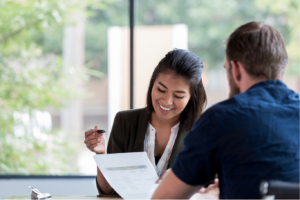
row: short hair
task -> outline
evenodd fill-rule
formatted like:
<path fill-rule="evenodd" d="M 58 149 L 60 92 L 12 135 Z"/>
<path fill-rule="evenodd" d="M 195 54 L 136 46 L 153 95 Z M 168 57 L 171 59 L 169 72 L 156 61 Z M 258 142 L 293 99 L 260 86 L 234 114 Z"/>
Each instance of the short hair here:
<path fill-rule="evenodd" d="M 243 66 L 248 74 L 254 76 L 259 76 L 263 75 L 270 80 L 273 80 L 283 75 L 288 61 L 288 57 L 285 46 L 284 40 L 281 34 L 274 28 L 261 22 L 250 22 L 241 26 L 234 31 L 226 41 L 226 55 L 229 61 L 239 61 Z"/>
<path fill-rule="evenodd" d="M 191 96 L 188 103 L 183 111 L 180 116 L 180 123 L 183 124 L 186 130 L 190 130 L 195 122 L 200 116 L 202 113 L 207 101 L 206 94 L 202 81 L 201 77 L 203 69 L 203 64 L 200 58 L 191 52 L 185 50 L 179 49 L 175 49 L 167 53 L 163 59 L 159 62 L 154 71 L 150 80 L 147 95 L 147 109 L 151 114 L 154 110 L 152 103 L 152 97 L 151 95 L 153 86 L 156 79 L 160 73 L 164 73 L 173 72 L 174 74 L 183 78 L 189 83 L 190 87 L 190 92 Z"/>

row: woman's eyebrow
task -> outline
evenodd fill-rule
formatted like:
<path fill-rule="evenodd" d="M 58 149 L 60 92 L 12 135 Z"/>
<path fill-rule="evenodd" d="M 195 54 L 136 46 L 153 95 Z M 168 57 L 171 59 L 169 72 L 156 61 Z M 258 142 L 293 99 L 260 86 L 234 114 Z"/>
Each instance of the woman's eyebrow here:
<path fill-rule="evenodd" d="M 168 89 L 165 85 L 160 82 L 158 82 L 160 85 L 167 89 Z"/>
<path fill-rule="evenodd" d="M 163 83 L 159 82 L 158 82 L 160 85 L 167 89 L 168 89 Z M 174 91 L 177 93 L 185 93 L 186 95 L 186 92 L 184 91 Z"/>
<path fill-rule="evenodd" d="M 186 92 L 184 91 L 174 91 L 177 93 L 185 93 L 186 95 Z"/>

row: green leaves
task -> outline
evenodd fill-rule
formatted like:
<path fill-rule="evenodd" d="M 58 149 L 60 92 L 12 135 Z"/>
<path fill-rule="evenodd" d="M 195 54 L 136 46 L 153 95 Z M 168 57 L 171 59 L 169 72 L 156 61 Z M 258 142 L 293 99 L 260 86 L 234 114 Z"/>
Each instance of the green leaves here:
<path fill-rule="evenodd" d="M 72 66 L 62 66 L 61 55 L 49 54 L 44 54 L 43 46 L 38 42 L 38 38 L 50 29 L 50 27 L 54 27 L 58 30 L 62 30 L 64 23 L 67 23 L 67 14 L 82 12 L 84 7 L 75 4 L 67 5 L 58 0 L 24 0 L 2 1 L 0 3 L 0 153 L 0 174 L 14 173 L 23 174 L 55 174 L 76 173 L 76 168 L 73 164 L 73 160 L 76 155 L 74 145 L 69 143 L 69 138 L 58 130 L 50 131 L 39 127 L 38 133 L 36 129 L 37 118 L 34 114 L 36 110 L 43 110 L 49 107 L 57 108 L 63 106 L 66 100 L 77 98 L 76 84 L 68 84 L 77 80 L 81 80 L 85 73 L 83 70 L 78 70 Z M 61 46 L 62 41 L 54 45 Z M 18 114 L 19 119 L 15 118 Z M 62 31 L 58 34 L 62 35 Z"/>
<path fill-rule="evenodd" d="M 289 58 L 289 61 L 287 69 L 287 75 L 294 75 L 300 76 L 299 72 L 299 54 L 300 56 L 299 47 L 300 38 L 299 25 L 300 14 L 299 9 L 299 1 L 295 0 L 287 0 L 283 1 L 277 0 L 266 0 L 262 1 L 256 0 L 255 3 L 260 10 L 269 10 L 270 15 L 279 23 L 282 24 L 281 30 L 278 30 L 283 34 L 286 44 L 286 46 Z"/>
<path fill-rule="evenodd" d="M 224 61 L 224 50 L 223 41 L 227 39 L 232 32 L 239 26 L 250 21 L 263 21 L 279 30 L 285 39 L 289 56 L 289 66 L 299 66 L 299 1 L 295 0 L 258 0 L 254 1 L 244 0 L 228 0 L 224 1 L 216 0 L 187 0 L 189 1 L 181 0 L 153 0 L 147 1 L 139 0 L 137 4 L 137 25 L 160 25 L 184 23 L 188 26 L 189 36 L 189 49 L 201 58 L 207 64 L 208 68 L 213 69 L 221 68 Z"/>
<path fill-rule="evenodd" d="M 0 174 L 11 173 L 36 174 L 48 174 L 77 173 L 71 160 L 76 154 L 76 147 L 70 142 L 66 135 L 58 130 L 50 131 L 42 130 L 43 136 L 48 138 L 46 142 L 39 139 L 32 130 L 26 129 L 27 125 L 13 117 L 15 113 L 28 113 L 30 121 L 34 121 L 34 111 L 51 107 L 58 108 L 64 105 L 65 100 L 77 98 L 79 94 L 76 87 L 77 80 L 85 80 L 89 77 L 103 78 L 107 73 L 107 29 L 111 26 L 129 26 L 128 9 L 128 0 L 74 0 L 70 1 L 56 0 L 0 0 Z M 138 0 L 136 11 L 136 25 L 166 25 L 183 23 L 187 24 L 189 33 L 189 49 L 199 56 L 205 62 L 206 68 L 213 69 L 221 68 L 224 61 L 224 47 L 223 42 L 233 30 L 242 24 L 251 21 L 263 21 L 273 26 L 280 31 L 285 39 L 289 56 L 288 74 L 299 76 L 299 0 L 257 0 L 253 1 L 245 0 L 151 0 Z M 71 66 L 63 66 L 61 57 L 63 37 L 63 26 L 76 23 L 72 20 L 75 15 L 87 15 L 86 28 L 86 68 L 79 70 Z M 26 130 L 25 135 L 17 135 L 15 129 L 17 127 L 22 127 Z"/>

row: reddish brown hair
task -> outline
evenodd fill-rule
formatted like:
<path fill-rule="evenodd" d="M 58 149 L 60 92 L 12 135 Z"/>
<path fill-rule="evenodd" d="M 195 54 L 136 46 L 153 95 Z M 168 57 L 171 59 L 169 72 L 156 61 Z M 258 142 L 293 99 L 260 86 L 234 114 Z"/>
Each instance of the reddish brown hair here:
<path fill-rule="evenodd" d="M 233 60 L 234 61 L 238 61 L 242 64 L 245 69 L 247 73 L 253 76 L 260 76 L 262 75 L 271 80 L 278 78 L 282 76 L 285 70 L 288 60 L 287 54 L 283 37 L 277 30 L 270 26 L 263 23 L 257 22 L 251 22 L 241 26 L 234 31 L 227 40 L 226 53 L 229 62 Z"/>

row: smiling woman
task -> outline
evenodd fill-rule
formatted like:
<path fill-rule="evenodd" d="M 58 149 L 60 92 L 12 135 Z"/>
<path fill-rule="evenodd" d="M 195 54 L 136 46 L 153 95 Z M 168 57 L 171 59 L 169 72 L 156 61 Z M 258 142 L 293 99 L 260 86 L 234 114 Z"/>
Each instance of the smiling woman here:
<path fill-rule="evenodd" d="M 180 114 L 185 108 L 187 104 L 190 99 L 190 88 L 189 84 L 184 81 L 184 79 L 178 76 L 176 77 L 175 73 L 171 71 L 163 73 L 160 73 L 155 82 L 152 88 L 151 96 L 153 108 L 155 112 L 152 113 L 152 121 L 155 118 L 159 118 L 165 120 L 169 120 L 174 125 L 180 121 Z"/>
<path fill-rule="evenodd" d="M 171 103 L 165 100 L 171 100 L 174 107 L 174 110 L 177 114 L 177 124 L 179 120 L 186 130 L 190 130 L 193 124 L 203 111 L 207 100 L 201 77 L 203 69 L 203 64 L 200 58 L 191 52 L 179 49 L 176 49 L 171 51 L 159 62 L 157 67 L 155 68 L 151 78 L 147 94 L 147 108 L 150 113 L 155 113 L 155 115 L 159 115 L 158 109 L 156 109 L 156 103 L 153 101 L 155 97 L 154 95 L 155 89 L 160 92 L 165 94 L 161 101 L 162 106 L 168 106 L 163 103 Z M 167 116 L 171 118 L 171 113 Z"/>
<path fill-rule="evenodd" d="M 202 82 L 201 77 L 203 66 L 201 59 L 191 52 L 179 49 L 176 49 L 167 53 L 165 57 L 159 62 L 152 75 L 149 86 L 147 96 L 147 107 L 142 109 L 129 110 L 120 112 L 116 115 L 107 148 L 107 153 L 146 152 L 159 177 L 171 166 L 176 156 L 183 149 L 183 139 L 194 123 L 200 116 L 206 103 L 206 94 Z M 89 150 L 98 154 L 105 154 L 105 142 L 102 134 L 95 134 L 99 127 L 96 127 L 92 130 L 85 132 L 85 144 Z M 100 194 L 115 194 L 114 190 L 108 183 L 98 168 L 97 171 L 97 187 Z"/>

